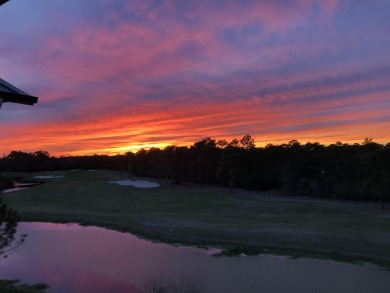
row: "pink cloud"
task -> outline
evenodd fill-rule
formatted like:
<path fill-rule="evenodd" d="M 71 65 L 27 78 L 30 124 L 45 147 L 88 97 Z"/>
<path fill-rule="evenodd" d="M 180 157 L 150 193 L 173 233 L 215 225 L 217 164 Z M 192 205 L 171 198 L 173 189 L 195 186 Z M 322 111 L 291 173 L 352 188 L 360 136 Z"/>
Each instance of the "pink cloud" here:
<path fill-rule="evenodd" d="M 98 153 L 121 152 L 144 146 L 155 146 L 171 144 L 191 144 L 196 140 L 209 136 L 228 139 L 249 133 L 261 142 L 285 142 L 293 138 L 330 140 L 337 136 L 351 140 L 351 130 L 358 138 L 377 135 L 382 141 L 390 138 L 386 121 L 376 121 L 375 117 L 386 117 L 389 78 L 387 55 L 378 53 L 386 47 L 383 26 L 367 35 L 362 27 L 346 30 L 344 21 L 336 18 L 343 8 L 340 1 L 299 0 L 295 1 L 250 1 L 198 2 L 166 1 L 159 3 L 152 1 L 132 1 L 122 5 L 104 2 L 104 13 L 79 3 L 88 13 L 72 13 L 66 10 L 52 12 L 74 22 L 58 29 L 61 33 L 55 34 L 57 23 L 51 21 L 50 33 L 43 29 L 38 42 L 23 40 L 24 48 L 17 36 L 6 36 L 1 46 L 8 52 L 6 61 L 0 60 L 0 73 L 24 88 L 36 90 L 40 98 L 38 105 L 21 119 L 13 119 L 1 133 L 2 153 L 23 148 L 29 151 L 45 149 L 54 154 Z"/>

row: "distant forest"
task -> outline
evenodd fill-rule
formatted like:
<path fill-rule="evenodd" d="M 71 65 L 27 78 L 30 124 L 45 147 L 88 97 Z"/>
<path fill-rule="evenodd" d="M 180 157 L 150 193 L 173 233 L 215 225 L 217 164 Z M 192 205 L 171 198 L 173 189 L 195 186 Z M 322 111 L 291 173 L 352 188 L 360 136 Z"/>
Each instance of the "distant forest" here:
<path fill-rule="evenodd" d="M 82 169 L 103 169 L 125 171 L 130 175 L 162 179 L 168 184 L 184 184 L 194 186 L 215 184 L 232 188 L 241 188 L 255 190 L 277 190 L 285 194 L 337 199 L 375 201 L 380 202 L 383 208 L 385 200 L 390 198 L 390 142 L 386 145 L 376 143 L 367 138 L 360 144 L 344 144 L 340 142 L 326 146 L 319 143 L 310 143 L 302 144 L 294 139 L 287 144 L 275 145 L 269 144 L 264 147 L 256 147 L 253 138 L 247 134 L 241 139 L 234 139 L 230 142 L 206 138 L 189 146 L 168 146 L 163 149 L 153 148 L 148 150 L 142 149 L 137 152 L 114 156 L 102 155 L 54 157 L 45 151 L 37 151 L 33 153 L 14 151 L 0 159 L 0 170 L 7 171 L 33 172 L 38 171 Z M 4 178 L 0 182 L 0 189 L 5 188 L 8 183 Z"/>

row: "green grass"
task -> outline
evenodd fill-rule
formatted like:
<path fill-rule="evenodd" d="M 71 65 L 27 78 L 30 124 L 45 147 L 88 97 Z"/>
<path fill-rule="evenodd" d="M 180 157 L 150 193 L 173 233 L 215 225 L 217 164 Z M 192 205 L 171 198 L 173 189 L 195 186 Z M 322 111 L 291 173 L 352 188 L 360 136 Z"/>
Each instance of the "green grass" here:
<path fill-rule="evenodd" d="M 350 261 L 368 261 L 390 269 L 390 210 L 381 210 L 378 204 L 291 198 L 261 193 L 238 191 L 231 193 L 229 189 L 210 187 L 161 185 L 159 188 L 142 189 L 129 186 L 121 186 L 107 183 L 113 180 L 127 179 L 126 173 L 99 170 L 94 172 L 81 171 L 51 172 L 32 174 L 17 174 L 17 176 L 52 175 L 64 175 L 64 177 L 50 180 L 45 184 L 30 189 L 2 195 L 4 201 L 19 211 L 23 221 L 76 222 L 85 225 L 95 225 L 122 231 L 127 231 L 152 240 L 206 246 L 215 246 L 226 248 L 227 255 L 236 252 L 252 254 L 259 252 L 285 254 L 297 257 L 301 256 L 322 257 Z M 10 176 L 16 174 L 4 174 Z"/>
<path fill-rule="evenodd" d="M 36 284 L 30 285 L 24 283 L 20 283 L 20 281 L 18 280 L 0 280 L 0 292 L 5 293 L 44 293 L 49 287 L 48 285 L 40 283 Z"/>

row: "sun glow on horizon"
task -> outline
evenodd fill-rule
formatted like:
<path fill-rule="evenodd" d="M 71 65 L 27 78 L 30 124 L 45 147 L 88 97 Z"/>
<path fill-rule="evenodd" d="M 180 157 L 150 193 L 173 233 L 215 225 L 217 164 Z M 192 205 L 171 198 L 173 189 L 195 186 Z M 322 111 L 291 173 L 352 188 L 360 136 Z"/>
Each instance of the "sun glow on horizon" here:
<path fill-rule="evenodd" d="M 1 32 L 1 49 L 5 58 L 0 58 L 0 76 L 35 96 L 39 97 L 38 104 L 32 108 L 5 103 L 0 111 L 0 153 L 7 154 L 14 150 L 29 152 L 44 150 L 55 156 L 104 154 L 113 155 L 153 148 L 164 148 L 170 145 L 189 146 L 205 138 L 232 140 L 250 133 L 259 148 L 271 144 L 280 145 L 296 139 L 301 143 L 316 142 L 327 145 L 340 141 L 344 143 L 361 143 L 367 136 L 380 144 L 390 143 L 390 40 L 388 36 L 390 2 L 377 0 L 356 2 L 351 0 L 339 1 L 298 0 L 285 6 L 283 1 L 222 1 L 182 3 L 150 0 L 142 4 L 126 5 L 113 1 L 108 5 L 104 0 L 91 6 L 88 2 L 58 0 L 37 4 L 33 1 L 11 1 L 0 8 L 0 17 L 4 28 Z M 62 15 L 67 21 L 59 22 L 56 15 Z M 25 34 L 27 27 L 32 33 Z"/>

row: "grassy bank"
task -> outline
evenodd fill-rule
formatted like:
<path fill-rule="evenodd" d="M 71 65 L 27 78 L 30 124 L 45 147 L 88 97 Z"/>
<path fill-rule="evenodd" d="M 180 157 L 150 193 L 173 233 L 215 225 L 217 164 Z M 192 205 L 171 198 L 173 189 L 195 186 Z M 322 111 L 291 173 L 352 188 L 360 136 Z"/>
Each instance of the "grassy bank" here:
<path fill-rule="evenodd" d="M 35 284 L 31 285 L 23 283 L 22 283 L 18 280 L 0 280 L 0 292 L 7 293 L 44 293 L 49 287 L 48 285 L 39 283 L 40 284 Z"/>
<path fill-rule="evenodd" d="M 52 175 L 65 175 L 33 188 L 1 195 L 5 202 L 17 209 L 24 221 L 76 222 L 87 225 L 96 225 L 122 231 L 128 231 L 149 239 L 168 242 L 225 247 L 227 255 L 244 252 L 248 254 L 261 252 L 287 254 L 298 257 L 302 256 L 321 257 L 351 261 L 368 261 L 390 269 L 390 212 L 370 203 L 358 203 L 314 200 L 297 198 L 289 198 L 260 193 L 237 191 L 231 193 L 228 189 L 207 187 L 169 186 L 163 185 L 159 188 L 141 189 L 129 186 L 121 186 L 107 183 L 113 180 L 127 179 L 127 174 L 117 172 L 99 171 L 80 171 L 50 172 L 35 174 L 17 174 L 17 176 Z"/>

